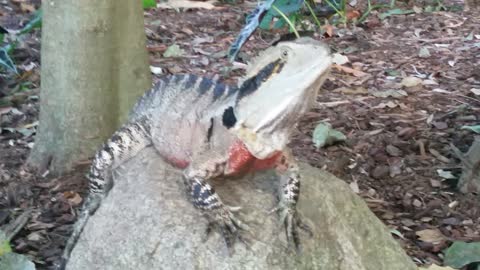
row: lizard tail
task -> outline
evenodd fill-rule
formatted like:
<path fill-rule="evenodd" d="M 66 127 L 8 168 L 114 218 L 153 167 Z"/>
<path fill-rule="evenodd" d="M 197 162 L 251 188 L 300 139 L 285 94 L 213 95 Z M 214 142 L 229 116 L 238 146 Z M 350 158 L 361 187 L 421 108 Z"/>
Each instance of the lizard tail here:
<path fill-rule="evenodd" d="M 117 131 L 112 136 L 95 155 L 88 175 L 89 183 L 89 195 L 80 213 L 81 213 L 74 227 L 71 237 L 69 238 L 60 262 L 56 268 L 60 270 L 64 270 L 72 251 L 80 236 L 90 216 L 93 215 L 100 205 L 104 197 L 106 197 L 113 184 L 111 173 L 114 168 L 137 154 L 143 149 L 151 144 L 149 126 L 143 119 L 139 119 L 138 121 L 126 124 Z"/>
<path fill-rule="evenodd" d="M 57 268 L 59 270 L 65 270 L 66 265 L 70 257 L 71 253 L 81 234 L 89 218 L 98 208 L 102 199 L 102 196 L 98 196 L 98 193 L 93 196 L 89 196 L 81 213 L 80 216 L 75 224 L 72 234 L 67 242 L 59 264 Z"/>

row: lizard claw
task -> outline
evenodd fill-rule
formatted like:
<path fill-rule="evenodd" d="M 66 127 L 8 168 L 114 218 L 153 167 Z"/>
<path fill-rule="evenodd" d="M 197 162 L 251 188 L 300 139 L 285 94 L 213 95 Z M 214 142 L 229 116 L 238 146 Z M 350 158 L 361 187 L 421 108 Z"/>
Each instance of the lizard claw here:
<path fill-rule="evenodd" d="M 230 255 L 233 254 L 233 247 L 237 239 L 244 243 L 248 248 L 251 241 L 239 232 L 242 231 L 250 232 L 250 228 L 235 216 L 230 209 L 224 206 L 220 208 L 215 210 L 207 215 L 209 222 L 207 229 L 207 236 L 209 235 L 213 227 L 218 227 L 222 235 Z"/>
<path fill-rule="evenodd" d="M 298 231 L 298 228 L 300 228 L 310 235 L 308 236 L 313 237 L 313 232 L 311 228 L 307 224 L 303 222 L 299 215 L 299 214 L 293 206 L 288 206 L 280 204 L 273 209 L 269 211 L 269 215 L 275 212 L 280 212 L 280 219 L 285 227 L 286 236 L 289 249 L 294 248 L 297 253 L 301 252 L 301 243 Z"/>

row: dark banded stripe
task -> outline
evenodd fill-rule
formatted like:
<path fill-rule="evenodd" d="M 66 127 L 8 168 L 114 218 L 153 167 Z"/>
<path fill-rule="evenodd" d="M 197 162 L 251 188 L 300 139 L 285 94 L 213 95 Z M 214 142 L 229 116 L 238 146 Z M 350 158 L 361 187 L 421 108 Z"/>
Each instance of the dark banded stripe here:
<path fill-rule="evenodd" d="M 239 87 L 237 91 L 239 92 L 238 97 L 239 100 L 244 97 L 254 92 L 259 89 L 262 84 L 270 78 L 274 74 L 278 73 L 283 69 L 284 63 L 279 59 L 263 67 L 256 76 L 250 78 L 243 82 L 243 84 Z"/>
<path fill-rule="evenodd" d="M 197 90 L 200 94 L 201 95 L 205 94 L 212 86 L 213 85 L 213 81 L 211 79 L 204 77 L 203 77 Z"/>
<path fill-rule="evenodd" d="M 220 97 L 223 96 L 227 87 L 222 83 L 218 82 L 217 81 L 215 87 L 213 91 L 213 96 L 214 100 L 216 100 Z"/>

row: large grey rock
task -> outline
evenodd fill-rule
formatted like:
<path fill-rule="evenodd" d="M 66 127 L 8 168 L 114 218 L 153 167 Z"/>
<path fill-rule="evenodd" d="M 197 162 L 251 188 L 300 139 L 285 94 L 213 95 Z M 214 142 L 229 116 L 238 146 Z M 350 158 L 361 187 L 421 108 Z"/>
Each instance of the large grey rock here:
<path fill-rule="evenodd" d="M 241 242 L 236 242 L 234 254 L 229 257 L 224 243 L 219 234 L 214 232 L 205 242 L 206 221 L 187 200 L 179 172 L 162 162 L 151 149 L 147 149 L 117 171 L 115 186 L 96 213 L 89 221 L 73 253 L 67 269 L 71 270 L 116 269 L 254 269 L 284 269 L 401 270 L 417 269 L 391 236 L 384 226 L 369 210 L 364 202 L 352 192 L 344 182 L 323 171 L 301 164 L 303 178 L 302 193 L 298 208 L 308 220 L 315 233 L 313 238 L 301 233 L 304 246 L 304 252 L 300 256 L 287 252 L 284 231 L 276 215 L 266 215 L 276 203 L 275 191 L 278 184 L 272 173 L 263 173 L 241 179 L 219 180 L 213 183 L 225 203 L 234 206 L 242 206 L 239 216 L 251 227 L 254 239 L 249 251 Z"/>

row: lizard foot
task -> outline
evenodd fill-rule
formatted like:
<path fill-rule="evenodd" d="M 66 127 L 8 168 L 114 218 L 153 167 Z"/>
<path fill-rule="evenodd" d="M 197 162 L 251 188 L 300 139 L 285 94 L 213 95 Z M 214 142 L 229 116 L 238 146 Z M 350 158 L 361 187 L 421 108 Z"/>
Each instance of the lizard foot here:
<path fill-rule="evenodd" d="M 276 212 L 280 212 L 280 219 L 283 223 L 285 227 L 286 236 L 289 249 L 294 248 L 297 253 L 301 252 L 301 243 L 298 231 L 298 227 L 299 228 L 306 232 L 311 237 L 313 237 L 313 230 L 304 222 L 302 220 L 299 215 L 298 211 L 296 211 L 295 207 L 282 204 L 280 204 L 269 212 L 270 214 Z"/>
<path fill-rule="evenodd" d="M 207 210 L 206 215 L 209 223 L 208 223 L 206 235 L 208 237 L 214 228 L 218 228 L 223 237 L 223 238 L 228 249 L 229 255 L 233 254 L 233 247 L 237 239 L 244 243 L 248 249 L 251 241 L 251 240 L 240 232 L 241 231 L 250 232 L 250 228 L 235 216 L 230 209 L 225 206 L 219 208 L 214 210 Z"/>

